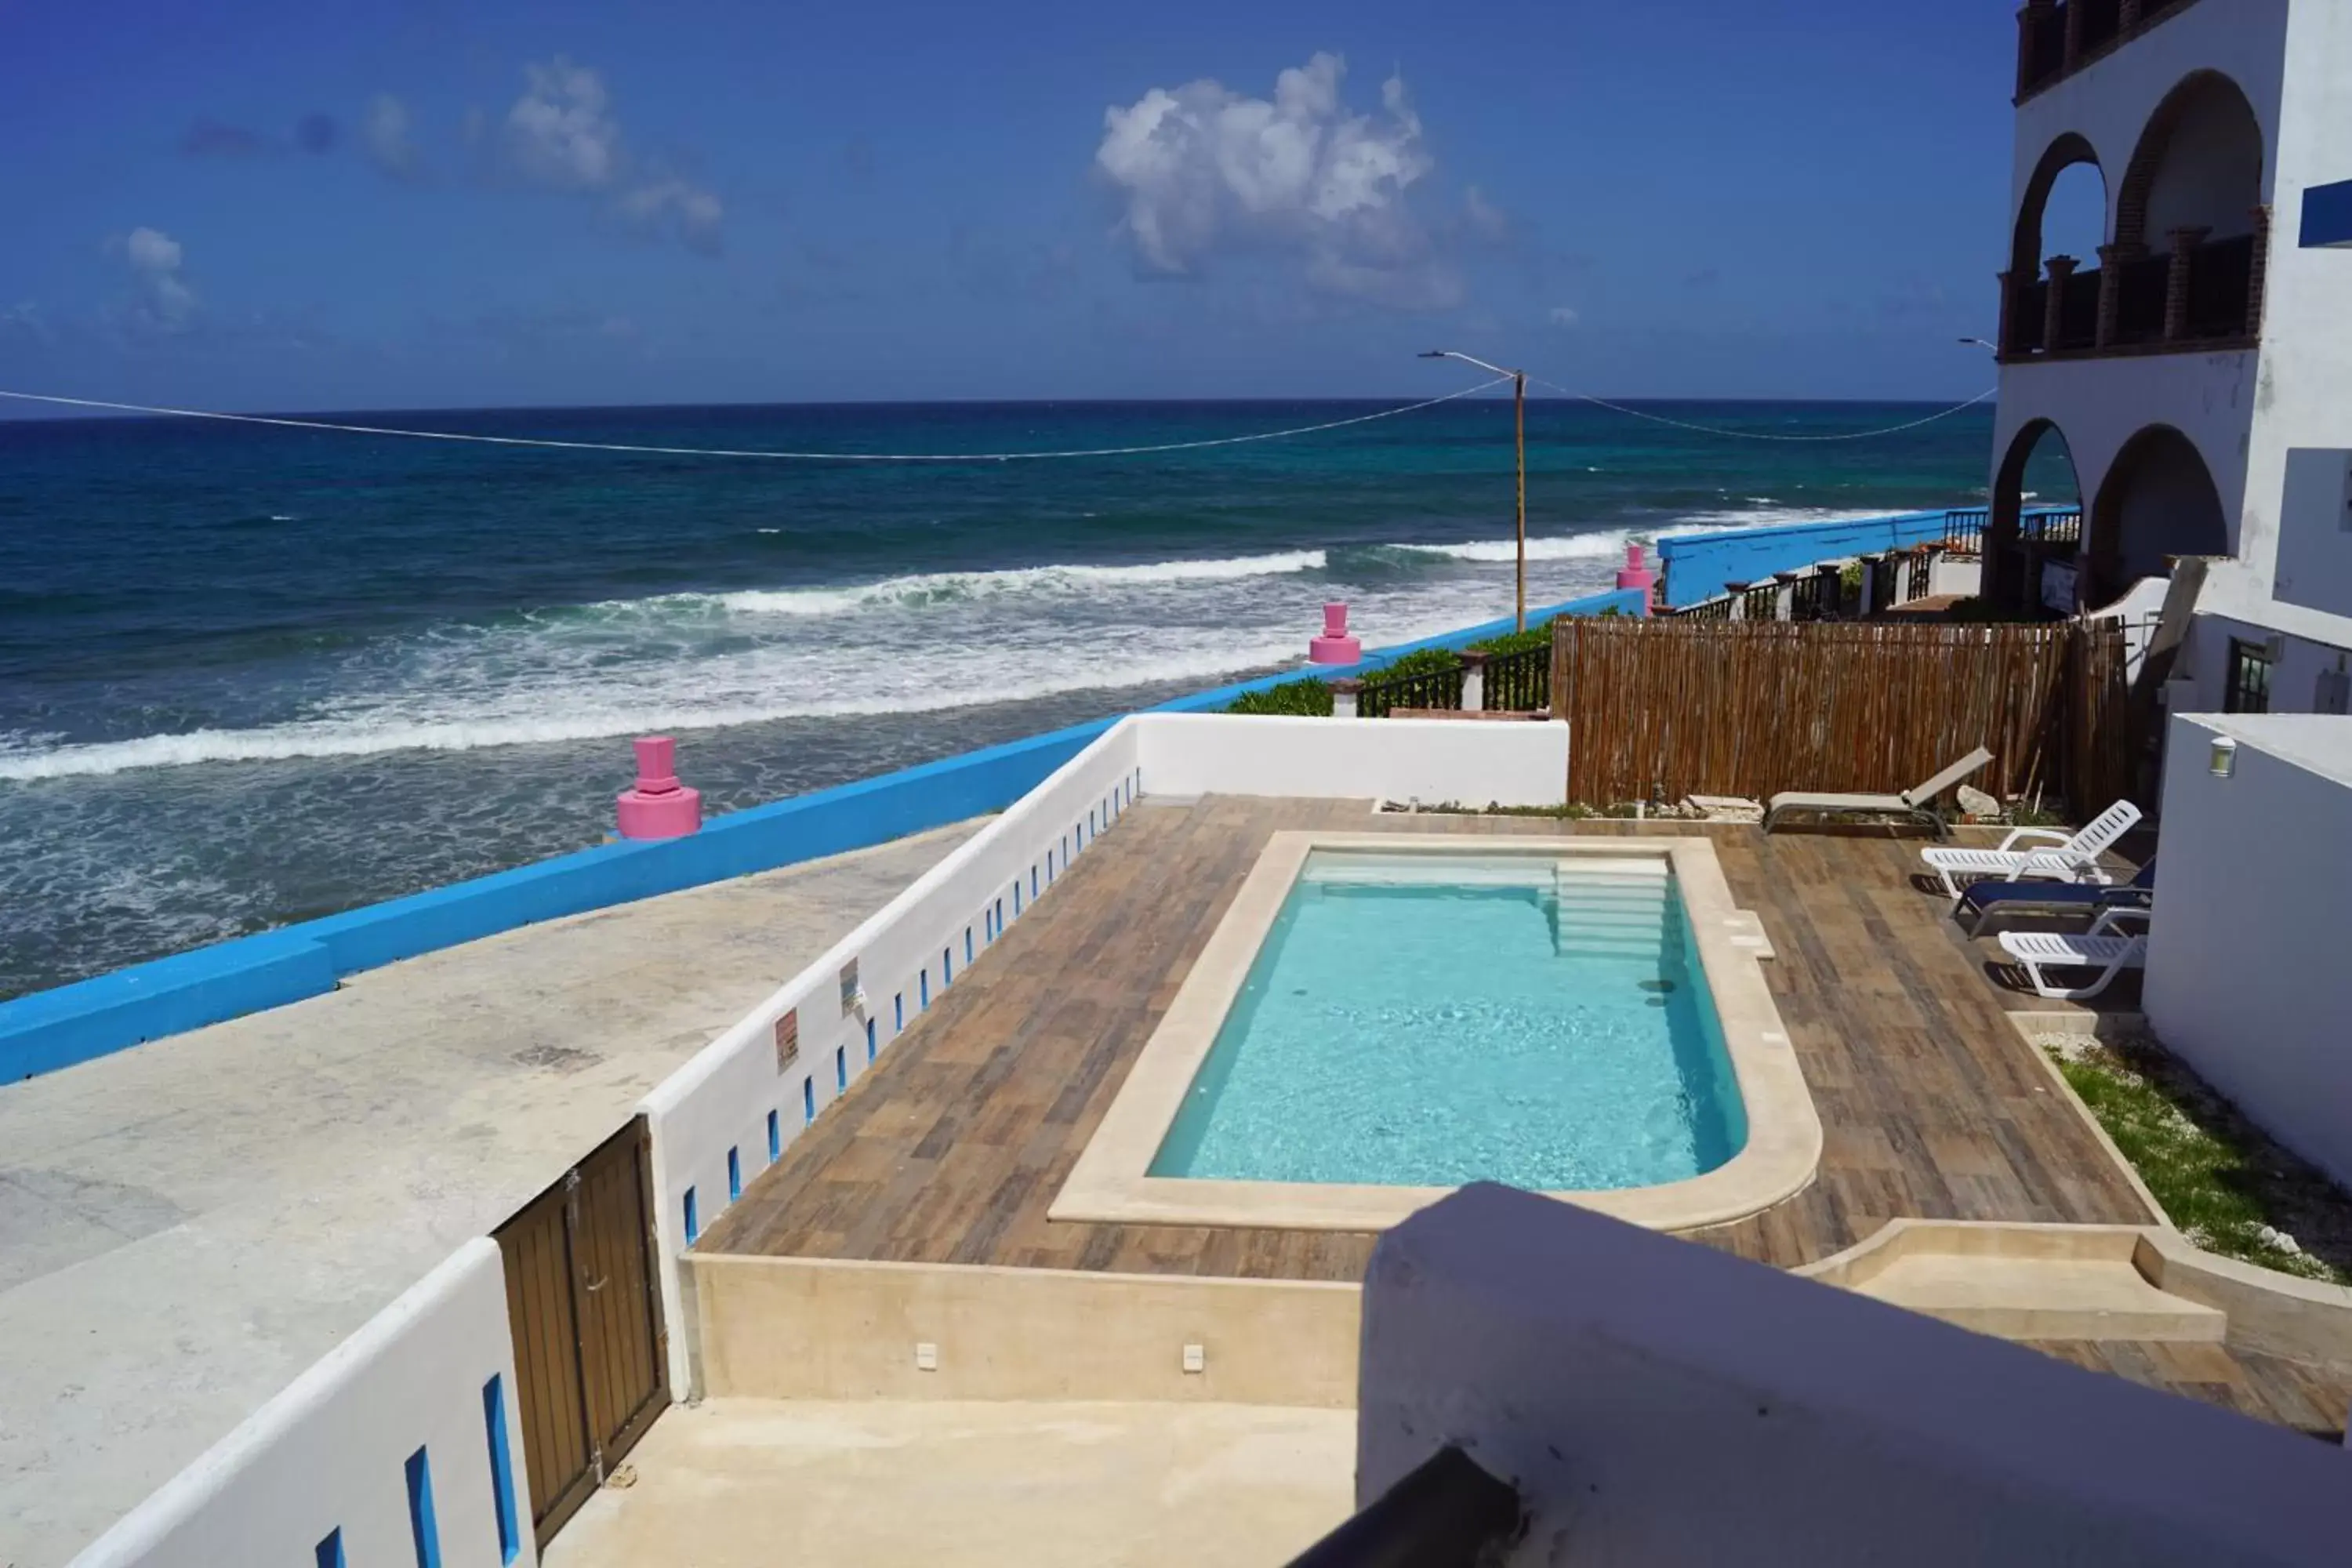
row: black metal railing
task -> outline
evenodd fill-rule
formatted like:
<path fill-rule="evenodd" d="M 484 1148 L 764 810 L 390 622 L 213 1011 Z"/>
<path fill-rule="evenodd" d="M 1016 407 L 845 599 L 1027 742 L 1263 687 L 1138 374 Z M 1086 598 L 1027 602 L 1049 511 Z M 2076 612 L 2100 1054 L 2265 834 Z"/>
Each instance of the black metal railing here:
<path fill-rule="evenodd" d="M 1457 1447 L 1447 1446 L 1294 1560 L 1290 1568 L 1467 1568 L 1501 1560 L 1499 1553 L 1525 1531 L 1526 1509 L 1513 1486 L 1491 1475 Z"/>
<path fill-rule="evenodd" d="M 2135 344 L 2158 342 L 2163 338 L 2171 262 L 2169 255 L 2155 255 L 2120 264 L 2116 269 L 2117 302 L 2113 341 L 2116 344 Z"/>
<path fill-rule="evenodd" d="M 2141 0 L 2137 21 L 2126 30 L 2122 0 L 2063 0 L 2045 12 L 2028 9 L 2021 14 L 2020 56 L 2017 89 L 2021 100 L 2050 86 L 2191 4 L 2194 0 Z M 2070 12 L 2075 12 L 2075 46 L 2070 61 L 2066 46 Z"/>
<path fill-rule="evenodd" d="M 1744 601 L 1740 614 L 1743 618 L 1750 620 L 1772 620 L 1778 617 L 1779 584 L 1769 579 L 1748 586 L 1742 596 Z"/>
<path fill-rule="evenodd" d="M 2250 335 L 2250 308 L 2255 240 L 2252 234 L 2200 245 L 2189 258 L 2186 333 L 2192 339 L 2238 338 Z"/>
<path fill-rule="evenodd" d="M 2020 518 L 2019 533 L 2021 540 L 2047 546 L 2079 545 L 2082 533 L 2082 513 L 2079 508 L 2072 509 L 2052 509 L 2026 514 Z"/>
<path fill-rule="evenodd" d="M 1908 552 L 1902 568 L 1901 602 L 1908 604 L 1929 596 L 1932 591 L 1934 552 L 1921 546 Z"/>
<path fill-rule="evenodd" d="M 1990 517 L 1990 509 L 1956 509 L 1947 512 L 1943 542 L 1948 552 L 1958 554 L 1981 554 L 1984 531 Z"/>
<path fill-rule="evenodd" d="M 2082 12 L 2077 40 L 2078 59 L 2086 59 L 2116 42 L 2122 33 L 2122 0 L 2066 0 L 2066 4 L 2079 6 Z"/>
<path fill-rule="evenodd" d="M 1701 619 L 1730 619 L 1733 613 L 1734 597 L 1728 594 L 1666 612 L 1671 616 Z"/>
<path fill-rule="evenodd" d="M 2026 97 L 2056 80 L 2064 70 L 2064 41 L 2065 6 L 2063 3 L 2047 13 L 2034 13 L 2030 10 L 2021 15 L 2021 57 L 2018 79 L 2019 97 Z"/>
<path fill-rule="evenodd" d="M 2102 270 L 2095 268 L 2086 271 L 2078 270 L 2067 276 L 2059 287 L 2059 318 L 2055 335 L 2045 342 L 2044 352 L 2063 352 L 2088 349 L 2096 345 Z"/>
<path fill-rule="evenodd" d="M 1800 575 L 1791 587 L 1791 620 L 1810 622 L 1829 619 L 1835 612 L 1837 578 L 1835 572 L 1811 571 Z"/>
<path fill-rule="evenodd" d="M 2036 279 L 2011 282 L 2004 353 L 2011 356 L 2027 355 L 2042 352 L 2046 324 L 2048 284 Z"/>
<path fill-rule="evenodd" d="M 1513 653 L 1489 657 L 1485 666 L 1483 704 L 1487 710 L 1523 712 L 1547 710 L 1550 704 L 1551 648 L 1547 644 Z"/>
<path fill-rule="evenodd" d="M 1368 676 L 1361 681 L 1358 697 L 1358 715 L 1364 718 L 1385 717 L 1396 710 L 1458 710 L 1462 707 L 1464 671 L 1458 667 L 1451 670 L 1431 670 L 1401 677 Z"/>

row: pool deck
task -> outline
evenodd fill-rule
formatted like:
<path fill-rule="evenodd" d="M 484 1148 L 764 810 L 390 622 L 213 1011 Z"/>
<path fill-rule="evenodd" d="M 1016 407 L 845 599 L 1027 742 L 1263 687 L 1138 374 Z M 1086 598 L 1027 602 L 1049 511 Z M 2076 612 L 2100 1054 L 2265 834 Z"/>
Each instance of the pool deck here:
<path fill-rule="evenodd" d="M 709 1231 L 701 1250 L 796 1257 L 1356 1281 L 1369 1260 L 1371 1234 L 1048 1223 L 1046 1208 L 1271 833 L 1285 827 L 1486 835 L 1707 835 L 1739 904 L 1759 912 L 1779 954 L 1764 967 L 1824 1125 L 1825 1151 L 1814 1185 L 1770 1211 L 1696 1238 L 1785 1268 L 1840 1252 L 1896 1217 L 2147 1224 L 2153 1217 L 2004 1017 L 2004 1007 L 2053 1006 L 1999 990 L 1943 916 L 1944 901 L 1914 886 L 1917 841 L 1761 833 L 1748 826 L 1371 814 L 1367 802 L 1213 797 L 1187 805 L 1154 805 L 1148 797 L 981 960 Z"/>
<path fill-rule="evenodd" d="M 2087 1013 L 2000 984 L 1998 945 L 1964 940 L 1919 868 L 1917 839 L 1764 833 L 1746 826 L 1372 814 L 1369 802 L 1216 797 L 1139 805 L 966 973 L 708 1232 L 696 1250 L 705 1254 L 1350 1282 L 1361 1279 L 1375 1237 L 1363 1233 L 1050 1222 L 1046 1210 L 1271 834 L 1286 828 L 1502 835 L 1706 835 L 1739 905 L 1758 912 L 1778 954 L 1763 967 L 1823 1123 L 1825 1147 L 1816 1182 L 1763 1214 L 1689 1237 L 1785 1269 L 1814 1262 L 1866 1238 L 1895 1217 L 2142 1225 L 2158 1220 L 2010 1020 L 2010 1013 Z M 2318 1368 L 2211 1345 L 2069 1341 L 2037 1347 L 2081 1364 L 2305 1430 L 2342 1432 L 2352 1368 Z"/>

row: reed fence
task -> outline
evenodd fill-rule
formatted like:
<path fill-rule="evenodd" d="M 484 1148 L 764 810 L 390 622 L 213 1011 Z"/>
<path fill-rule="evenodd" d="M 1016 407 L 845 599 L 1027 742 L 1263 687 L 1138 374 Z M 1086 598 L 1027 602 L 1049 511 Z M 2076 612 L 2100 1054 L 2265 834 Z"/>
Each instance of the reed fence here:
<path fill-rule="evenodd" d="M 1890 792 L 1911 786 L 1980 744 L 1994 757 L 1975 785 L 2010 799 L 2041 795 L 2063 799 L 2079 812 L 2095 811 L 2130 791 L 2135 773 L 2124 636 L 2114 623 L 1978 626 L 1721 621 L 1682 616 L 1672 620 L 1559 621 L 1553 631 L 1552 712 L 1571 726 L 1568 798 L 1597 805 L 1719 794 L 1764 799 L 1785 789 Z"/>

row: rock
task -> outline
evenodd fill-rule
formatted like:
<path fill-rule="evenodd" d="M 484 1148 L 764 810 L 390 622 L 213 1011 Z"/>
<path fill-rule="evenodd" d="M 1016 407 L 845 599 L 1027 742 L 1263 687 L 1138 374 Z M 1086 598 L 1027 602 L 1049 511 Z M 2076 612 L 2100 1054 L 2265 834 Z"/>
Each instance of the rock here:
<path fill-rule="evenodd" d="M 2257 1237 L 2264 1244 L 2288 1256 L 2300 1256 L 2303 1250 L 2295 1238 L 2267 1225 L 2258 1226 Z"/>
<path fill-rule="evenodd" d="M 1989 818 L 1998 816 L 2001 809 L 1999 800 L 1965 784 L 1958 787 L 1957 799 L 1962 814 L 1972 818 Z"/>

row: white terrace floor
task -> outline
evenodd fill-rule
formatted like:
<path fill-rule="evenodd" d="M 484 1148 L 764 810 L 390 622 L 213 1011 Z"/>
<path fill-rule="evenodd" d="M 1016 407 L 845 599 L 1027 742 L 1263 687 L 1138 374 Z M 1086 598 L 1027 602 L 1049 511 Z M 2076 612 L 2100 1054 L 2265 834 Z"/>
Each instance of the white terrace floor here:
<path fill-rule="evenodd" d="M 945 1563 L 966 1568 L 1277 1568 L 1351 1513 L 1356 1412 L 1213 1404 L 886 1402 L 818 1403 L 715 1400 L 667 1411 L 632 1454 L 629 1487 L 610 1486 L 590 1500 L 546 1549 L 546 1568 L 765 1568 L 792 1563 L 852 1568 Z"/>
<path fill-rule="evenodd" d="M 623 1121 L 646 1090 L 932 866 L 978 825 L 964 825 L 838 858 L 518 931 L 352 977 L 338 992 L 0 1088 L 0 1566 L 55 1568 L 467 1240 L 486 1233 Z"/>

